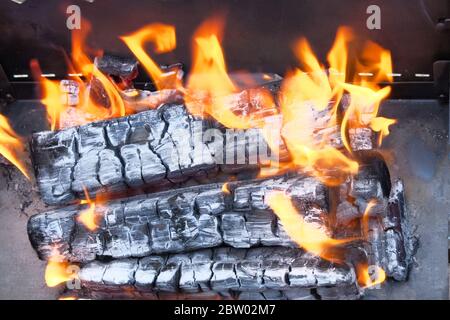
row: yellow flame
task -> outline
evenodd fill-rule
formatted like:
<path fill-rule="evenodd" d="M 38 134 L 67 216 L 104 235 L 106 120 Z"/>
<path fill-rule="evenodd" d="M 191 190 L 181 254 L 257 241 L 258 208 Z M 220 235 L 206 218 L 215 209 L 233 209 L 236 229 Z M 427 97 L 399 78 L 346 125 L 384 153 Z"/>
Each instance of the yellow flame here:
<path fill-rule="evenodd" d="M 86 199 L 81 201 L 80 203 L 83 204 L 88 204 L 88 208 L 80 212 L 78 216 L 77 217 L 77 221 L 78 221 L 84 225 L 88 230 L 93 231 L 97 230 L 99 226 L 97 222 L 98 218 L 98 217 L 96 213 L 96 201 L 91 200 L 91 199 L 88 192 L 86 188 L 84 188 L 84 191 Z"/>
<path fill-rule="evenodd" d="M 228 183 L 224 183 L 222 186 L 222 192 L 226 194 L 230 194 L 230 192 L 229 188 Z"/>
<path fill-rule="evenodd" d="M 51 255 L 47 264 L 45 271 L 45 282 L 48 287 L 55 287 L 62 283 L 63 283 L 76 278 L 77 276 L 76 274 L 70 273 L 68 271 L 69 264 L 59 252 L 57 248 L 53 247 L 52 250 Z"/>
<path fill-rule="evenodd" d="M 332 89 L 328 80 L 328 77 L 323 66 L 318 61 L 315 55 L 306 39 L 300 39 L 295 48 L 295 53 L 298 58 L 304 65 L 304 72 L 298 70 L 290 77 L 286 77 L 288 78 L 287 82 L 294 82 L 293 85 L 297 88 L 301 88 L 301 90 L 293 90 L 289 88 L 282 93 L 292 101 L 299 102 L 308 101 L 312 101 L 317 110 L 324 110 L 328 105 L 332 97 Z"/>
<path fill-rule="evenodd" d="M 363 289 L 367 289 L 381 284 L 386 281 L 386 273 L 381 267 L 377 266 L 372 266 L 371 268 L 366 264 L 361 264 L 357 266 L 357 279 L 358 283 Z"/>
<path fill-rule="evenodd" d="M 131 34 L 120 37 L 130 49 L 142 64 L 155 83 L 158 89 L 173 88 L 177 86 L 174 81 L 176 81 L 176 76 L 172 77 L 163 77 L 163 73 L 160 68 L 150 56 L 146 52 L 144 47 L 147 42 L 151 42 L 154 44 L 156 53 L 163 53 L 171 51 L 176 48 L 176 41 L 175 28 L 170 25 L 155 23 L 157 24 L 151 24 L 144 27 Z"/>
<path fill-rule="evenodd" d="M 390 134 L 389 127 L 398 122 L 394 119 L 391 119 L 383 117 L 378 117 L 371 119 L 370 126 L 373 131 L 378 132 L 380 133 L 379 138 L 378 145 L 381 146 L 383 139 Z"/>
<path fill-rule="evenodd" d="M 4 157 L 20 170 L 25 177 L 30 180 L 27 167 L 22 161 L 25 157 L 23 149 L 23 144 L 21 140 L 14 131 L 11 127 L 8 121 L 4 116 L 0 115 L 0 154 Z"/>
<path fill-rule="evenodd" d="M 125 104 L 120 94 L 120 90 L 113 80 L 101 72 L 95 67 L 93 62 L 89 57 L 88 52 L 91 52 L 97 56 L 101 55 L 101 51 L 89 48 L 85 43 L 87 36 L 91 29 L 89 22 L 83 20 L 83 26 L 82 30 L 74 30 L 72 33 L 72 62 L 69 66 L 70 71 L 77 74 L 80 73 L 84 75 L 88 81 L 95 77 L 101 84 L 105 91 L 109 103 L 109 107 L 100 105 L 90 98 L 84 99 L 88 94 L 88 88 L 79 76 L 73 78 L 79 85 L 79 104 L 77 107 L 87 116 L 76 118 L 77 125 L 80 125 L 98 120 L 124 116 L 126 113 Z M 62 98 L 63 92 L 61 92 L 59 81 L 47 79 L 43 77 L 37 60 L 31 60 L 31 66 L 35 79 L 40 83 L 41 91 L 41 102 L 46 106 L 48 120 L 50 124 L 51 130 L 55 130 L 60 129 L 60 116 L 68 111 L 68 107 L 63 103 Z"/>
<path fill-rule="evenodd" d="M 220 35 L 222 31 L 223 21 L 219 19 L 210 19 L 201 25 L 195 33 L 193 43 L 193 56 L 192 67 L 185 91 L 185 102 L 186 106 L 191 113 L 198 116 L 209 115 L 228 128 L 243 129 L 262 126 L 261 119 L 252 115 L 236 114 L 232 109 L 237 107 L 234 100 L 230 101 L 229 96 L 239 91 L 239 89 L 231 79 L 228 74 L 223 51 L 220 42 Z M 265 90 L 261 89 L 259 93 L 262 98 L 260 101 L 260 108 L 273 108 L 273 99 L 268 99 L 268 95 L 263 94 Z"/>
<path fill-rule="evenodd" d="M 59 297 L 58 300 L 77 300 L 78 298 L 74 296 L 67 296 L 63 297 Z"/>
<path fill-rule="evenodd" d="M 342 239 L 340 240 L 334 239 L 329 237 L 324 230 L 319 228 L 313 224 L 304 221 L 303 217 L 294 206 L 289 196 L 282 192 L 276 192 L 276 191 L 268 194 L 267 200 L 269 205 L 278 217 L 290 238 L 301 247 L 314 254 L 328 260 L 335 260 L 338 258 L 334 255 L 329 256 L 327 250 L 351 241 Z"/>

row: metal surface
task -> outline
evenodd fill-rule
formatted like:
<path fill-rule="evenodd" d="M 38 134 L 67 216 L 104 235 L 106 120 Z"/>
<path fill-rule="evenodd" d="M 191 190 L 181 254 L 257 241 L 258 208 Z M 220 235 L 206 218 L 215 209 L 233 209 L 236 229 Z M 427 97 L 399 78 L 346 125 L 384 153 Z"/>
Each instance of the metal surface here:
<path fill-rule="evenodd" d="M 20 5 L 10 1 L 2 1 L 0 5 L 0 48 L 0 61 L 10 78 L 15 74 L 30 74 L 29 63 L 31 58 L 38 58 L 44 72 L 63 76 L 67 74 L 62 51 L 70 52 L 70 32 L 66 26 L 66 9 L 69 4 L 78 4 L 81 8 L 82 16 L 92 22 L 93 30 L 88 42 L 93 47 L 124 54 L 130 53 L 118 36 L 131 32 L 148 23 L 159 22 L 174 24 L 177 29 L 177 48 L 173 53 L 155 56 L 160 64 L 190 61 L 190 42 L 195 29 L 205 19 L 218 12 L 226 12 L 226 29 L 223 42 L 230 70 L 247 69 L 251 71 L 270 70 L 283 74 L 288 66 L 297 65 L 296 59 L 291 51 L 291 43 L 300 36 L 305 36 L 310 40 L 321 61 L 325 61 L 326 54 L 332 44 L 337 28 L 342 25 L 352 26 L 362 40 L 371 39 L 392 51 L 396 73 L 401 73 L 400 81 L 432 81 L 432 62 L 449 57 L 450 53 L 449 33 L 436 27 L 440 19 L 448 16 L 449 4 L 447 0 L 404 0 L 376 1 L 381 10 L 381 30 L 369 30 L 366 25 L 368 7 L 374 3 L 368 0 L 345 0 L 341 1 L 319 0 L 270 0 L 266 1 L 250 0 L 241 1 L 231 0 L 180 0 L 160 1 L 116 0 L 88 2 L 84 1 L 51 0 L 45 1 L 30 0 Z M 26 78 L 13 80 L 30 81 Z M 422 76 L 429 73 L 429 77 Z"/>
<path fill-rule="evenodd" d="M 392 179 L 399 177 L 404 180 L 407 201 L 411 222 L 417 226 L 417 232 L 420 238 L 420 246 L 416 255 L 416 265 L 413 269 L 407 282 L 403 283 L 390 283 L 381 290 L 374 290 L 368 298 L 401 299 L 448 299 L 448 266 L 447 247 L 448 227 L 447 220 L 450 213 L 450 178 L 448 174 L 450 167 L 447 144 L 448 136 L 448 105 L 430 100 L 391 100 L 382 105 L 381 115 L 398 119 L 398 124 L 392 127 L 391 135 L 386 139 L 383 145 L 383 154 L 388 163 Z"/>

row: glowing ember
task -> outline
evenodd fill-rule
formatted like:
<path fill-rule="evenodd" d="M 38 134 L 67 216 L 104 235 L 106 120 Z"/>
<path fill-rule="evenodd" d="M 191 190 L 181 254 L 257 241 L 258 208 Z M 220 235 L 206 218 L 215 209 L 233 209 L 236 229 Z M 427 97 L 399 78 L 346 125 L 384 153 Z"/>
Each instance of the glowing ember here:
<path fill-rule="evenodd" d="M 323 229 L 319 228 L 313 224 L 304 221 L 303 217 L 294 206 L 289 196 L 281 192 L 271 192 L 267 198 L 267 202 L 278 217 L 290 238 L 301 247 L 310 252 L 327 260 L 335 261 L 339 259 L 334 255 L 329 255 L 329 249 L 346 243 L 352 240 L 339 240 L 330 238 Z"/>
<path fill-rule="evenodd" d="M 27 171 L 28 171 L 25 164 L 20 161 L 25 158 L 23 147 L 23 143 L 11 127 L 8 121 L 4 116 L 0 115 L 0 155 L 7 159 L 9 161 L 15 166 L 24 174 L 26 178 L 30 180 L 30 177 Z"/>

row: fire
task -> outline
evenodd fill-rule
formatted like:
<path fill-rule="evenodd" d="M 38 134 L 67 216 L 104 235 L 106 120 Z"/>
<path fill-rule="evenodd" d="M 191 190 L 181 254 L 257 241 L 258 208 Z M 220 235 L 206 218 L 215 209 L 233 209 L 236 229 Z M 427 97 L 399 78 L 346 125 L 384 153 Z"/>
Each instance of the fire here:
<path fill-rule="evenodd" d="M 381 145 L 383 138 L 389 134 L 389 126 L 395 123 L 397 120 L 380 117 L 378 115 L 380 103 L 389 96 L 391 90 L 391 86 L 380 87 L 378 83 L 384 81 L 389 83 L 393 81 L 392 73 L 393 75 L 391 52 L 372 42 L 368 42 L 361 54 L 360 59 L 355 62 L 355 74 L 353 77 L 353 84 L 347 83 L 341 84 L 343 89 L 350 94 L 350 105 L 344 115 L 341 128 L 341 133 L 345 147 L 351 152 L 345 133 L 347 129 L 360 127 L 369 126 L 376 132 L 380 133 L 378 143 Z M 362 74 L 372 76 L 371 82 L 362 78 Z"/>
<path fill-rule="evenodd" d="M 228 183 L 224 183 L 222 186 L 221 191 L 222 189 L 222 193 L 226 194 L 230 194 L 231 193 L 229 187 Z"/>
<path fill-rule="evenodd" d="M 307 74 L 298 70 L 286 78 L 282 88 L 282 100 L 280 101 L 284 124 L 282 130 L 281 134 L 291 155 L 293 163 L 293 167 L 300 167 L 310 172 L 322 181 L 330 185 L 340 184 L 340 179 L 333 178 L 325 173 L 331 170 L 347 174 L 356 174 L 359 168 L 358 163 L 348 158 L 340 151 L 328 145 L 325 140 L 326 136 L 322 137 L 323 141 L 318 141 L 313 137 L 316 130 L 317 122 L 316 116 L 318 111 L 320 111 L 327 107 L 332 97 L 332 92 L 328 82 L 326 84 L 322 83 L 324 72 L 320 71 L 321 75 L 316 76 L 321 83 L 319 84 Z M 336 125 L 336 118 L 332 109 L 324 124 L 324 128 Z M 305 44 L 305 48 L 309 48 Z"/>
<path fill-rule="evenodd" d="M 39 64 L 37 60 L 33 59 L 30 63 L 30 67 L 34 76 L 35 80 L 39 82 L 41 91 L 41 100 L 42 104 L 46 106 L 47 116 L 50 126 L 52 131 L 58 129 L 59 125 L 59 121 L 61 113 L 65 112 L 67 107 L 62 102 L 59 82 L 54 80 L 50 80 L 42 76 L 42 73 Z"/>
<path fill-rule="evenodd" d="M 99 204 L 103 203 L 103 200 L 97 200 L 97 198 L 94 202 L 90 197 L 88 192 L 85 187 L 84 189 L 86 200 L 81 200 L 80 204 L 88 204 L 88 208 L 80 212 L 77 218 L 77 222 L 78 221 L 84 225 L 87 229 L 93 232 L 94 231 L 99 227 L 98 222 L 98 216 L 96 212 L 96 208 Z"/>
<path fill-rule="evenodd" d="M 186 106 L 192 114 L 199 116 L 205 115 L 209 115 L 228 128 L 245 129 L 257 127 L 263 124 L 250 115 L 237 115 L 233 110 L 234 105 L 229 100 L 229 96 L 240 91 L 229 76 L 226 65 L 223 51 L 220 43 L 223 24 L 222 19 L 210 19 L 201 25 L 194 35 L 193 46 L 193 56 L 192 67 L 185 91 L 185 100 Z M 264 90 L 260 89 L 264 97 L 262 100 L 263 108 L 273 106 L 273 101 L 267 99 L 268 95 L 264 95 Z"/>
<path fill-rule="evenodd" d="M 297 69 L 287 75 L 282 85 L 280 104 L 284 123 L 282 131 L 282 135 L 292 157 L 293 161 L 293 167 L 299 167 L 315 176 L 323 182 L 329 185 L 336 185 L 341 183 L 345 175 L 357 173 L 359 168 L 358 163 L 350 159 L 339 150 L 329 145 L 328 138 L 326 134 L 320 138 L 316 134 L 318 124 L 323 131 L 335 128 L 337 124 L 337 107 L 342 96 L 342 87 L 337 85 L 341 81 L 345 80 L 346 58 L 345 44 L 348 40 L 344 37 L 349 33 L 345 28 L 338 32 L 338 36 L 328 58 L 332 71 L 328 76 L 324 67 L 320 64 L 307 41 L 303 38 L 296 44 L 295 49 L 296 55 L 304 66 L 304 70 Z M 332 106 L 330 103 L 335 100 Z"/>
<path fill-rule="evenodd" d="M 72 62 L 69 66 L 73 74 L 80 73 L 88 79 L 92 74 L 94 69 L 94 65 L 89 57 L 88 53 L 98 56 L 102 55 L 102 50 L 95 50 L 87 46 L 86 43 L 87 38 L 92 29 L 90 22 L 85 19 L 82 19 L 82 27 L 79 29 L 74 29 L 72 32 L 71 45 L 72 43 Z"/>
<path fill-rule="evenodd" d="M 144 47 L 147 42 L 153 42 L 156 53 L 164 53 L 172 51 L 176 48 L 176 37 L 175 28 L 170 25 L 156 23 L 148 25 L 131 34 L 120 37 L 130 49 L 142 64 L 154 81 L 156 86 L 159 90 L 166 88 L 174 88 L 180 85 L 177 82 L 176 76 L 171 76 L 167 77 L 155 62 L 146 52 Z"/>
<path fill-rule="evenodd" d="M 63 256 L 59 252 L 55 246 L 52 250 L 52 253 L 45 270 L 45 282 L 48 287 L 55 287 L 62 283 L 75 279 L 76 275 L 68 272 L 69 262 L 65 261 Z"/>
<path fill-rule="evenodd" d="M 73 296 L 66 296 L 62 297 L 59 297 L 58 300 L 78 300 L 78 298 Z"/>
<path fill-rule="evenodd" d="M 89 93 L 90 87 L 81 80 L 80 76 L 71 77 L 79 84 L 79 96 L 80 100 L 76 108 L 80 110 L 83 115 L 76 118 L 77 125 L 80 125 L 98 120 L 124 116 L 126 112 L 125 104 L 121 95 L 119 87 L 115 84 L 114 80 L 105 75 L 96 68 L 93 62 L 89 57 L 88 52 L 91 52 L 97 56 L 102 55 L 101 51 L 89 48 L 86 44 L 86 39 L 91 29 L 90 25 L 87 21 L 83 20 L 83 29 L 72 31 L 72 59 L 68 66 L 70 73 L 74 75 L 81 74 L 89 81 L 95 78 L 102 86 L 109 102 L 109 108 L 99 104 L 90 97 Z M 59 81 L 51 80 L 43 77 L 37 60 L 31 60 L 31 68 L 35 79 L 39 82 L 41 90 L 41 101 L 45 106 L 47 111 L 47 115 L 51 130 L 56 130 L 60 128 L 60 117 L 67 112 L 69 107 L 63 100 Z"/>
<path fill-rule="evenodd" d="M 366 263 L 361 263 L 356 265 L 357 278 L 358 282 L 361 287 L 365 289 L 373 287 L 383 283 L 386 279 L 386 274 L 384 270 L 380 267 L 375 265 L 370 266 Z M 370 229 L 369 222 L 370 216 L 370 212 L 377 202 L 374 198 L 368 203 L 361 221 L 362 226 L 363 236 L 366 237 L 369 235 Z"/>
<path fill-rule="evenodd" d="M 26 158 L 23 151 L 23 144 L 21 140 L 14 131 L 11 127 L 8 121 L 4 116 L 0 115 L 0 155 L 4 157 L 20 170 L 24 174 L 26 178 L 30 180 L 27 167 L 21 160 Z"/>
<path fill-rule="evenodd" d="M 396 119 L 391 119 L 383 117 L 378 117 L 371 119 L 370 126 L 373 131 L 378 132 L 380 133 L 379 138 L 378 145 L 381 145 L 384 137 L 388 136 L 390 134 L 389 127 L 392 125 L 397 123 Z"/>
<path fill-rule="evenodd" d="M 363 233 L 366 237 L 369 233 L 369 224 L 370 212 L 372 209 L 376 204 L 376 200 L 371 200 L 367 205 L 367 206 L 363 215 L 362 221 Z"/>
<path fill-rule="evenodd" d="M 344 239 L 339 240 L 331 238 L 326 234 L 325 230 L 319 228 L 313 224 L 306 222 L 294 206 L 289 196 L 288 196 L 282 192 L 272 192 L 268 195 L 267 200 L 269 205 L 280 220 L 290 238 L 301 247 L 310 252 L 327 260 L 335 261 L 339 258 L 329 254 L 329 250 L 335 247 L 346 243 L 352 240 Z"/>
<path fill-rule="evenodd" d="M 369 266 L 366 264 L 361 264 L 357 266 L 357 280 L 360 286 L 364 289 L 368 289 L 374 287 L 383 283 L 386 279 L 386 274 L 384 270 L 380 267 L 376 266 Z"/>

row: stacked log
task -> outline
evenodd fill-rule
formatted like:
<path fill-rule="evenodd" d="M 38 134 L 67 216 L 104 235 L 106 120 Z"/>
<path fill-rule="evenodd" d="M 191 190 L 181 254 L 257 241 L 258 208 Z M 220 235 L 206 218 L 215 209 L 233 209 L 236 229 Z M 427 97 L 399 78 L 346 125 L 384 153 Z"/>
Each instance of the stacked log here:
<path fill-rule="evenodd" d="M 68 261 L 80 264 L 79 280 L 82 288 L 74 293 L 80 296 L 92 298 L 193 299 L 288 299 L 319 298 L 324 299 L 359 298 L 363 292 L 356 276 L 358 265 L 362 263 L 381 267 L 392 280 L 404 281 L 407 277 L 416 243 L 408 225 L 401 182 L 395 182 L 391 189 L 390 183 L 380 179 L 383 174 L 383 165 L 377 161 L 361 168 L 359 175 L 350 179 L 339 188 L 328 188 L 312 177 L 290 176 L 261 180 L 228 183 L 226 192 L 221 184 L 201 185 L 106 202 L 96 208 L 95 213 L 98 218 L 98 229 L 90 232 L 76 217 L 86 209 L 85 205 L 70 206 L 34 216 L 29 220 L 28 229 L 30 240 L 42 260 L 51 259 L 55 250 Z M 282 224 L 267 204 L 267 195 L 274 191 L 283 191 L 292 199 L 305 221 L 312 222 L 331 236 L 342 238 L 342 230 L 353 230 L 349 226 L 356 224 L 352 237 L 360 236 L 360 240 L 342 246 L 347 258 L 344 262 L 332 263 L 306 252 L 289 238 Z M 378 199 L 366 218 L 365 213 L 368 199 Z M 344 201 L 341 193 L 352 197 L 354 202 Z"/>

